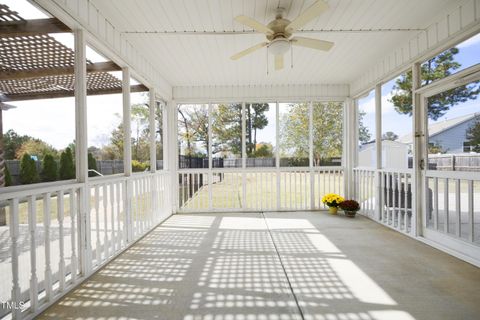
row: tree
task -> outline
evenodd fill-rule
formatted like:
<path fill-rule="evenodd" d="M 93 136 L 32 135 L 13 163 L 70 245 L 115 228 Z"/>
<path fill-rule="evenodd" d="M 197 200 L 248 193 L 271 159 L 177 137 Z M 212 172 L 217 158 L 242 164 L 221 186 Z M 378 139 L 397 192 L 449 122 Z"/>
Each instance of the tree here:
<path fill-rule="evenodd" d="M 20 167 L 19 179 L 22 184 L 28 184 L 35 183 L 39 181 L 39 176 L 37 170 L 36 163 L 29 154 L 25 153 L 24 153 L 21 160 Z"/>
<path fill-rule="evenodd" d="M 24 154 L 27 154 L 36 156 L 40 159 L 44 158 L 48 154 L 53 155 L 57 155 L 57 150 L 50 145 L 41 140 L 37 139 L 29 139 L 22 144 L 16 151 L 16 159 L 22 159 Z"/>
<path fill-rule="evenodd" d="M 4 135 L 3 137 L 4 149 L 4 159 L 7 160 L 11 160 L 16 159 L 16 153 L 19 148 L 26 142 L 30 140 L 33 140 L 33 138 L 27 135 L 18 135 L 13 129 L 9 129 Z"/>
<path fill-rule="evenodd" d="M 461 85 L 450 90 L 444 91 L 428 99 L 428 117 L 433 120 L 436 120 L 443 116 L 453 106 L 471 100 L 475 100 L 479 91 L 478 83 Z M 446 77 L 461 67 L 460 63 L 456 61 L 454 56 L 459 52 L 459 48 L 452 48 L 430 59 L 425 63 L 421 65 L 421 77 L 424 82 L 423 84 L 426 85 L 432 82 Z M 412 72 L 408 71 L 397 79 L 393 90 L 394 94 L 390 100 L 393 104 L 395 109 L 398 113 L 412 115 L 413 106 L 412 93 Z"/>
<path fill-rule="evenodd" d="M 272 158 L 274 157 L 273 152 L 273 147 L 271 143 L 268 143 L 262 142 L 257 144 L 253 155 L 251 155 L 255 158 Z"/>
<path fill-rule="evenodd" d="M 97 171 L 97 165 L 96 160 L 93 155 L 93 154 L 89 152 L 88 155 L 88 169 L 89 169 Z M 89 171 L 88 174 L 89 177 L 93 177 L 97 175 L 97 173 Z"/>
<path fill-rule="evenodd" d="M 389 131 L 385 133 L 382 136 L 382 140 L 387 140 L 394 141 L 398 139 L 399 137 L 398 135 L 391 131 Z"/>
<path fill-rule="evenodd" d="M 4 170 L 5 176 L 5 186 L 7 187 L 13 185 L 13 183 L 11 175 L 7 165 L 5 165 L 5 172 Z"/>
<path fill-rule="evenodd" d="M 64 152 L 61 153 L 60 160 L 59 176 L 61 180 L 75 179 L 75 168 L 73 160 L 73 157 L 71 149 L 67 147 Z"/>
<path fill-rule="evenodd" d="M 142 162 L 148 161 L 149 157 L 149 105 L 145 103 L 138 104 L 133 104 L 131 110 L 132 120 L 135 124 L 134 128 L 135 132 L 134 136 L 132 138 L 132 158 L 138 160 Z"/>
<path fill-rule="evenodd" d="M 51 181 L 56 181 L 58 177 L 58 171 L 57 164 L 53 156 L 49 154 L 48 154 L 44 156 L 43 161 L 41 177 L 42 175 L 42 181 L 48 182 Z"/>
<path fill-rule="evenodd" d="M 428 146 L 428 153 L 431 154 L 442 154 L 446 153 L 447 150 L 446 150 L 441 146 L 437 143 L 429 143 Z"/>
<path fill-rule="evenodd" d="M 219 104 L 213 109 L 212 116 L 212 133 L 214 138 L 212 142 L 212 154 L 222 153 L 225 155 L 229 154 L 240 155 L 242 152 L 242 104 Z"/>
<path fill-rule="evenodd" d="M 343 124 L 343 107 L 342 103 L 334 102 L 323 103 L 317 102 L 313 104 L 313 155 L 315 164 L 319 165 L 323 159 L 328 159 L 342 156 Z M 291 104 L 287 113 L 282 116 L 280 124 L 281 138 L 280 136 L 281 157 L 294 157 L 298 160 L 308 158 L 309 152 L 309 108 L 307 103 L 301 103 L 299 104 Z"/>
<path fill-rule="evenodd" d="M 370 142 L 371 138 L 371 133 L 370 133 L 368 128 L 364 125 L 363 120 L 363 119 L 366 114 L 366 112 L 364 111 L 359 111 L 358 115 L 359 121 L 358 126 L 359 124 L 359 136 L 358 138 L 360 143 L 363 144 Z"/>
<path fill-rule="evenodd" d="M 478 119 L 475 123 L 471 125 L 467 131 L 466 136 L 467 140 L 472 148 L 472 151 L 479 153 L 480 153 L 480 119 Z"/>
<path fill-rule="evenodd" d="M 269 103 L 253 103 L 246 106 L 246 148 L 247 156 L 253 157 L 255 153 L 257 145 L 257 130 L 261 130 L 265 128 L 268 124 L 268 119 L 265 114 L 265 113 L 269 111 Z"/>

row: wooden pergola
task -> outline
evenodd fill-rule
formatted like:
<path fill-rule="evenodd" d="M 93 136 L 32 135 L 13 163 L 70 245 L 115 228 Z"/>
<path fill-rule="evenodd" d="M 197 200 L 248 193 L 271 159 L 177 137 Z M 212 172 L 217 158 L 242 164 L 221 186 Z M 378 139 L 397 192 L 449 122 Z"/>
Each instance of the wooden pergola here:
<path fill-rule="evenodd" d="M 7 5 L 0 5 L 0 101 L 10 101 L 44 99 L 74 96 L 74 72 L 75 52 L 48 34 L 72 32 L 72 30 L 56 18 L 25 20 L 18 13 L 13 11 Z M 119 66 L 111 61 L 94 63 L 87 59 L 87 94 L 96 95 L 118 93 L 122 93 L 122 81 L 109 72 L 122 70 Z M 148 91 L 148 87 L 141 85 L 131 85 L 130 92 Z"/>

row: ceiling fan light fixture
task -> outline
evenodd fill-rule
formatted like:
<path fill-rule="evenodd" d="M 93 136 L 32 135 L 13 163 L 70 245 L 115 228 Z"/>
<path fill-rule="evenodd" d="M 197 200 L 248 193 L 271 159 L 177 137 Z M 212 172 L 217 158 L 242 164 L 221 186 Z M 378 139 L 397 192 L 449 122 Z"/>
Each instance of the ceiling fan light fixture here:
<path fill-rule="evenodd" d="M 285 38 L 278 38 L 274 40 L 268 45 L 269 52 L 276 56 L 280 55 L 284 55 L 290 48 L 290 41 Z"/>

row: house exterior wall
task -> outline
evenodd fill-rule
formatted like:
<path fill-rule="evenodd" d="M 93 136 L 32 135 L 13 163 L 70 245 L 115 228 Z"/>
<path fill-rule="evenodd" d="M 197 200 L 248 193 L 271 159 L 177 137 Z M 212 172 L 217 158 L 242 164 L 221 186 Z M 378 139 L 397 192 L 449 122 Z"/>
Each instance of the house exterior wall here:
<path fill-rule="evenodd" d="M 441 147 L 445 152 L 452 153 L 463 153 L 463 144 L 466 140 L 466 131 L 476 122 L 475 117 L 458 125 L 450 128 L 438 134 L 429 137 L 429 143 L 433 143 Z"/>

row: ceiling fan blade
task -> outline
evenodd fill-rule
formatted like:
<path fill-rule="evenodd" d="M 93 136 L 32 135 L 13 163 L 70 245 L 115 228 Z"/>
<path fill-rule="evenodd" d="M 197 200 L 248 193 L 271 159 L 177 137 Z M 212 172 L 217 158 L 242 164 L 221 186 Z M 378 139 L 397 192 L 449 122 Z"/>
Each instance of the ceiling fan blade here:
<path fill-rule="evenodd" d="M 249 17 L 242 15 L 235 17 L 235 20 L 240 23 L 249 27 L 259 32 L 267 34 L 271 34 L 275 33 L 271 29 L 257 21 Z"/>
<path fill-rule="evenodd" d="M 301 28 L 305 25 L 310 21 L 324 12 L 329 9 L 329 7 L 327 3 L 322 0 L 318 0 L 311 6 L 306 10 L 303 12 L 288 25 L 287 24 L 286 30 L 297 30 Z"/>
<path fill-rule="evenodd" d="M 276 55 L 275 58 L 275 70 L 280 70 L 284 68 L 284 62 L 283 55 Z"/>
<path fill-rule="evenodd" d="M 290 40 L 293 45 L 306 47 L 318 50 L 327 51 L 328 51 L 333 47 L 334 43 L 332 42 L 327 41 L 301 37 L 295 37 Z"/>
<path fill-rule="evenodd" d="M 267 42 L 263 42 L 242 51 L 237 53 L 230 58 L 233 60 L 237 60 L 240 58 L 264 47 L 267 46 L 268 43 Z"/>

